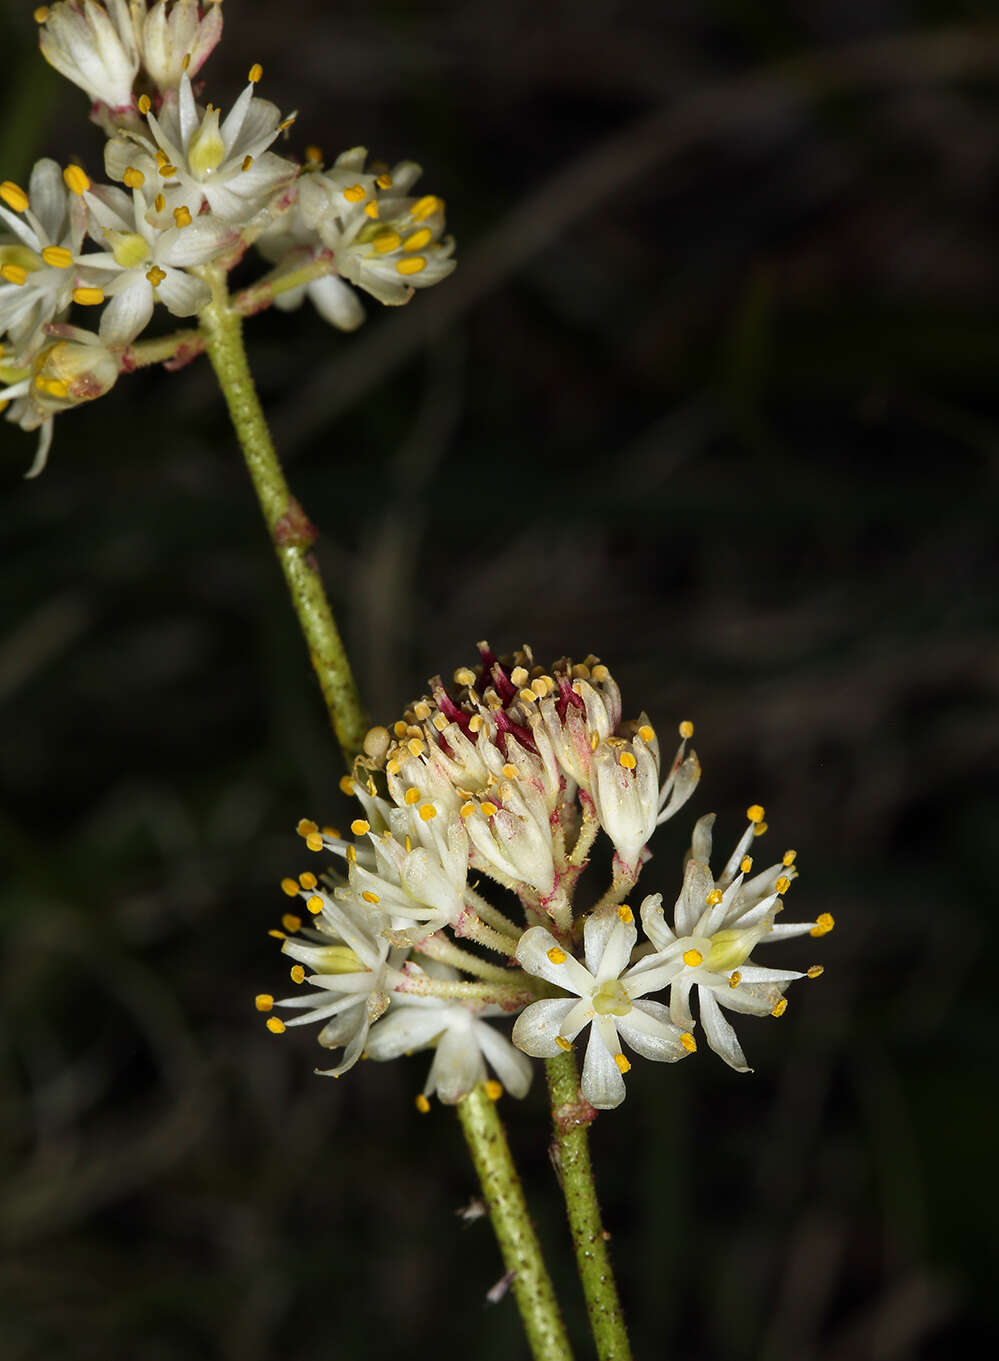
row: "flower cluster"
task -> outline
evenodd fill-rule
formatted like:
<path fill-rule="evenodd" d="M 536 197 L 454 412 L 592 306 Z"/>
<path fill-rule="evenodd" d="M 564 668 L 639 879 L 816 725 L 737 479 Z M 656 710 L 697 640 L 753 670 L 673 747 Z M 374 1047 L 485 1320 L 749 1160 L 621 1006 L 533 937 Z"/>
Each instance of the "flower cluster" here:
<path fill-rule="evenodd" d="M 365 316 L 352 284 L 386 304 L 405 303 L 415 290 L 445 278 L 454 269 L 453 241 L 444 235 L 444 204 L 437 196 L 409 197 L 421 168 L 413 163 L 368 167 L 364 148 L 345 152 L 325 171 L 319 151 L 309 147 L 302 162 L 271 149 L 295 121 L 256 93 L 263 69 L 254 63 L 245 87 L 227 113 L 199 98 L 198 74 L 222 35 L 222 8 L 216 0 L 64 0 L 35 10 L 42 54 L 50 64 L 89 96 L 91 117 L 106 134 L 103 163 L 108 183 L 98 183 L 81 165 L 42 160 L 33 167 L 26 189 L 10 180 L 0 183 L 0 405 L 20 428 L 42 432 L 29 477 L 42 471 L 51 441 L 54 414 L 106 393 L 119 375 L 139 362 L 132 348 L 159 305 L 175 317 L 197 317 L 212 301 L 213 276 L 226 273 L 254 243 L 274 269 L 254 287 L 255 306 L 295 307 L 308 292 L 323 317 L 342 330 L 353 330 Z M 95 329 L 68 324 L 74 305 L 91 318 L 102 307 Z"/>
<path fill-rule="evenodd" d="M 657 735 L 646 714 L 625 721 L 619 687 L 597 658 L 538 667 L 528 647 L 503 660 L 482 642 L 479 665 L 456 670 L 450 691 L 438 676 L 392 728 L 373 728 L 343 789 L 362 805 L 347 834 L 306 820 L 297 829 L 311 852 L 333 854 L 341 868 L 283 880 L 283 891 L 304 903 L 305 914 L 287 913 L 276 935 L 293 961 L 292 981 L 314 988 L 282 999 L 258 996 L 258 1009 L 296 1012 L 291 1022 L 269 1013 L 270 1030 L 323 1019 L 320 1044 L 345 1051 L 336 1068 L 319 1070 L 339 1076 L 363 1055 L 381 1060 L 424 1047 L 436 1052 L 419 1107 L 433 1094 L 453 1103 L 485 1076 L 486 1064 L 515 1096 L 525 1094 L 532 1074 L 526 1057 L 555 1058 L 589 1029 L 580 1090 L 593 1108 L 611 1109 L 624 1100 L 629 1051 L 658 1062 L 674 1062 L 696 1051 L 698 1023 L 709 1047 L 738 1071 L 749 1071 L 741 1047 L 722 1010 L 780 1017 L 790 981 L 823 972 L 817 964 L 804 971 L 764 967 L 751 960 L 756 946 L 801 935 L 822 936 L 833 928 L 829 915 L 797 925 L 775 922 L 796 872 L 794 850 L 757 872 L 751 850 L 766 828 L 761 806 L 748 808 L 746 830 L 717 878 L 710 867 L 713 814 L 697 821 L 671 925 L 666 922 L 661 893 L 646 895 L 636 914 L 625 901 L 638 881 L 655 828 L 679 811 L 698 783 L 700 765 L 687 744 L 694 728 L 682 721 L 679 746 L 663 773 Z M 577 907 L 577 885 L 602 832 L 612 847 L 610 884 L 594 903 Z M 511 1040 L 485 1018 L 516 1014 Z M 497 886 L 488 897 L 480 889 L 483 878 Z M 499 907 L 502 889 L 517 899 Z"/>

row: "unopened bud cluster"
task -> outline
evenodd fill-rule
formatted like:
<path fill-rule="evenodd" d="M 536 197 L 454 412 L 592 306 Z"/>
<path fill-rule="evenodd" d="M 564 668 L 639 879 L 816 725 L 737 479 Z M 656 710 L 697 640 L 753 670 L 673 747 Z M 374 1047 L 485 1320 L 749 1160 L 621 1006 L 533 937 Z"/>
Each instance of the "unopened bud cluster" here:
<path fill-rule="evenodd" d="M 130 365 L 128 349 L 147 327 L 158 304 L 177 317 L 196 317 L 212 302 L 211 269 L 229 270 L 253 242 L 272 265 L 265 302 L 293 308 L 308 294 L 323 317 L 340 329 L 353 330 L 365 317 L 353 284 L 387 305 L 407 302 L 416 288 L 436 283 L 454 270 L 453 241 L 444 235 L 444 202 L 435 196 L 410 194 L 421 172 L 418 164 L 370 165 L 364 147 L 345 152 L 326 170 L 319 149 L 309 147 L 300 161 L 270 149 L 295 120 L 255 94 L 263 68 L 253 65 L 246 86 L 228 111 L 201 101 L 194 80 L 222 34 L 221 4 L 212 0 L 64 0 L 35 10 L 42 54 L 55 69 L 83 90 L 91 101 L 90 116 L 106 133 L 102 183 L 77 163 L 62 167 L 49 158 L 35 163 L 26 188 L 7 179 L 0 185 L 0 409 L 25 430 L 42 430 L 31 476 L 42 470 L 51 441 L 53 416 L 61 410 L 104 394 Z M 54 338 L 64 342 L 74 378 L 52 377 L 48 357 Z M 99 315 L 95 330 L 67 324 L 73 307 L 86 319 Z M 290 276 L 308 264 L 324 268 L 299 287 Z"/>
<path fill-rule="evenodd" d="M 794 850 L 762 869 L 754 868 L 754 843 L 767 830 L 761 806 L 748 808 L 746 830 L 720 872 L 711 869 L 713 814 L 697 821 L 672 922 L 667 924 L 660 893 L 647 895 L 635 912 L 625 901 L 638 883 L 655 829 L 680 810 L 698 783 L 700 764 L 687 744 L 694 727 L 682 721 L 678 748 L 664 764 L 656 731 L 646 713 L 625 719 L 618 685 L 597 658 L 537 667 L 529 648 L 501 660 L 482 642 L 479 665 L 456 670 L 450 688 L 438 677 L 392 728 L 373 728 L 344 788 L 361 806 L 347 833 L 306 820 L 298 826 L 308 850 L 326 858 L 281 886 L 298 905 L 276 931 L 299 991 L 279 1000 L 266 993 L 256 999 L 271 1031 L 321 1020 L 320 1044 L 344 1052 L 328 1073 L 338 1077 L 363 1056 L 382 1060 L 427 1047 L 435 1051 L 420 1108 L 432 1093 L 454 1103 L 492 1069 L 499 1083 L 521 1097 L 532 1079 L 529 1057 L 555 1057 L 588 1031 L 582 1075 L 582 1096 L 599 1110 L 620 1105 L 631 1062 L 624 1051 L 671 1063 L 696 1051 L 698 1023 L 709 1046 L 739 1072 L 749 1068 L 726 1012 L 781 1016 L 789 981 L 822 972 L 768 968 L 751 961 L 757 945 L 801 935 L 822 936 L 832 929 L 831 917 L 789 925 L 775 921 L 796 872 Z M 602 838 L 610 842 L 610 882 L 599 898 L 576 890 Z M 510 1039 L 490 1020 L 517 1015 Z"/>

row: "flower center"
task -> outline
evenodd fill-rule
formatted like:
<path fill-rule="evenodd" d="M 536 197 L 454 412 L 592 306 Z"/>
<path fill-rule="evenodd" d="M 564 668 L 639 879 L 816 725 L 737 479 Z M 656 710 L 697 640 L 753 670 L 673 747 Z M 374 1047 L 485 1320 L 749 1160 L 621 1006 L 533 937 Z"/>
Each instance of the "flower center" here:
<path fill-rule="evenodd" d="M 739 967 L 746 961 L 759 939 L 761 934 L 757 928 L 746 930 L 731 929 L 718 931 L 711 938 L 711 948 L 704 962 L 707 969 L 717 972 L 728 972 Z"/>
<path fill-rule="evenodd" d="M 632 1008 L 632 1003 L 624 986 L 618 978 L 603 983 L 593 995 L 592 1001 L 595 1012 L 600 1015 L 612 1015 L 622 1017 L 628 1015 Z"/>
<path fill-rule="evenodd" d="M 200 126 L 191 139 L 187 152 L 188 165 L 193 174 L 200 180 L 206 179 L 222 162 L 226 154 L 226 148 L 219 129 L 219 112 L 213 109 L 206 114 Z"/>
<path fill-rule="evenodd" d="M 125 233 L 113 231 L 108 233 L 112 254 L 119 267 L 123 269 L 135 268 L 145 262 L 149 255 L 149 244 L 140 233 Z"/>

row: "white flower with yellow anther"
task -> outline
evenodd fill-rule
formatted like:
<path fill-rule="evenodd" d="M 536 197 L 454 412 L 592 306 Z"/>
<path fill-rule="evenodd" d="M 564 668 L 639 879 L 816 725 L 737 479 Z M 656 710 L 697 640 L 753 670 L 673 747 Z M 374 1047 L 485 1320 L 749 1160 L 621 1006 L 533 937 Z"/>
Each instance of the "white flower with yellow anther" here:
<path fill-rule="evenodd" d="M 539 714 L 550 739 L 555 756 L 566 775 L 585 791 L 589 792 L 592 755 L 600 744 L 616 733 L 623 716 L 620 691 L 608 668 L 592 656 L 585 662 L 570 667 L 566 662 L 555 668 L 556 689 L 539 700 Z"/>
<path fill-rule="evenodd" d="M 270 280 L 277 283 L 285 276 L 318 258 L 325 249 L 319 239 L 317 232 L 303 221 L 297 197 L 295 202 L 269 227 L 256 238 L 255 245 L 263 257 L 276 266 Z M 348 332 L 357 329 L 365 320 L 365 311 L 355 290 L 333 273 L 275 294 L 274 305 L 281 311 L 297 310 L 307 298 L 324 320 L 338 329 Z"/>
<path fill-rule="evenodd" d="M 354 893 L 384 913 L 394 934 L 407 933 L 406 938 L 415 941 L 448 924 L 457 924 L 465 909 L 464 898 L 468 860 L 468 839 L 459 821 L 440 819 L 443 825 L 430 832 L 431 845 L 414 845 L 411 836 L 401 842 L 389 834 L 368 834 L 376 863 L 374 870 L 366 868 L 355 860 L 348 862 L 348 879 Z"/>
<path fill-rule="evenodd" d="M 140 66 L 140 58 L 130 9 L 125 0 L 63 0 L 55 5 L 42 5 L 34 11 L 39 25 L 39 45 L 44 58 L 61 74 L 84 91 L 93 103 L 92 117 L 107 127 L 133 112 L 133 85 Z"/>
<path fill-rule="evenodd" d="M 660 978 L 664 967 L 669 971 L 671 1018 L 685 1030 L 692 1026 L 689 998 L 692 987 L 698 989 L 699 1017 L 709 1046 L 737 1071 L 750 1071 L 734 1031 L 720 1008 L 752 1015 L 782 1015 L 788 1005 L 783 994 L 788 983 L 804 976 L 818 977 L 823 969 L 816 965 L 803 972 L 762 967 L 752 963 L 750 956 L 758 944 L 805 935 L 820 937 L 833 928 L 832 917 L 823 913 L 816 922 L 775 924 L 774 918 L 783 906 L 781 899 L 796 875 L 794 851 L 787 851 L 780 862 L 751 877 L 752 857 L 747 853 L 763 820 L 763 809 L 756 804 L 748 810 L 749 826 L 717 881 L 708 867 L 713 814 L 698 821 L 680 895 L 676 903 L 673 929 L 665 923 L 661 893 L 646 897 L 641 906 L 642 923 L 657 952 L 639 962 L 638 970 L 647 968 Z"/>
<path fill-rule="evenodd" d="M 688 1027 L 679 1027 L 671 1021 L 667 1007 L 645 998 L 665 985 L 670 967 L 628 966 L 638 937 L 633 915 L 627 906 L 588 917 L 584 926 L 584 962 L 573 957 L 545 928 L 533 927 L 522 936 L 515 954 L 523 969 L 573 995 L 566 998 L 546 998 L 530 1004 L 519 1016 L 513 1029 L 513 1042 L 527 1054 L 548 1059 L 567 1049 L 587 1025 L 592 1026 L 582 1072 L 582 1096 L 599 1110 L 617 1107 L 625 1097 L 624 1075 L 631 1067 L 621 1048 L 621 1040 L 643 1057 L 662 1062 L 678 1061 L 697 1047 Z"/>
<path fill-rule="evenodd" d="M 79 192 L 71 192 L 56 161 L 43 158 L 32 168 L 27 192 L 9 180 L 0 184 L 0 218 L 10 229 L 14 238 L 0 239 L 0 335 L 6 333 L 18 359 L 27 362 L 33 351 L 46 342 L 45 326 L 65 313 L 73 299 L 74 289 L 93 282 L 78 258 L 86 226 L 87 209 Z M 71 166 L 66 173 L 75 185 L 90 185 L 83 171 Z"/>
<path fill-rule="evenodd" d="M 118 375 L 117 361 L 94 334 L 72 327 L 62 327 L 63 337 L 36 353 L 28 370 L 12 373 L 0 363 L 0 379 L 14 379 L 0 389 L 0 412 L 9 406 L 5 417 L 27 432 L 39 429 L 40 434 L 35 458 L 25 477 L 35 477 L 44 469 L 51 443 L 54 415 L 103 395 L 113 387 Z"/>
<path fill-rule="evenodd" d="M 203 5 L 196 0 L 156 0 L 146 13 L 146 0 L 130 0 L 133 16 L 134 32 L 142 66 L 160 93 L 164 94 L 177 88 L 184 74 L 193 79 L 218 43 L 222 30 L 222 13 L 221 0 L 207 0 Z"/>
<path fill-rule="evenodd" d="M 365 148 L 355 148 L 341 155 L 330 170 L 304 176 L 299 188 L 303 219 L 314 228 L 325 245 L 332 251 L 339 273 L 386 305 L 407 303 L 414 288 L 435 284 L 454 271 L 454 239 L 441 237 L 444 227 L 444 202 L 434 195 L 406 198 L 406 192 L 421 174 L 420 167 L 410 162 L 399 163 L 389 172 L 376 173 L 363 170 L 368 156 Z"/>
<path fill-rule="evenodd" d="M 125 131 L 107 143 L 104 162 L 110 178 L 128 185 L 130 171 L 136 171 L 144 178 L 147 195 L 167 194 L 179 187 L 181 200 L 196 218 L 205 203 L 213 214 L 231 224 L 244 227 L 256 218 L 296 176 L 298 166 L 266 149 L 294 119 L 294 114 L 285 120 L 273 103 L 253 97 L 262 68 L 253 66 L 250 81 L 226 117 L 220 120 L 220 112 L 214 105 L 203 110 L 195 101 L 188 75 L 183 74 L 175 98 L 166 102 L 157 118 L 147 95 L 139 99 L 139 111 L 147 117 L 150 135 Z"/>
<path fill-rule="evenodd" d="M 556 884 L 555 852 L 550 819 L 542 797 L 529 786 L 524 787 L 511 780 L 498 785 L 494 795 L 477 800 L 468 800 L 461 807 L 460 814 L 474 848 L 473 864 L 492 877 L 512 888 L 520 884 L 530 887 L 544 900 L 553 894 Z"/>
<path fill-rule="evenodd" d="M 511 1044 L 508 1038 L 483 1018 L 503 1016 L 503 1008 L 490 1004 L 473 1004 L 408 993 L 394 993 L 389 1012 L 372 1027 L 366 1041 L 366 1056 L 381 1062 L 430 1047 L 436 1050 L 419 1104 L 421 1110 L 429 1109 L 428 1098 L 436 1094 L 444 1104 L 454 1104 L 487 1077 L 487 1063 L 510 1093 L 519 1099 L 526 1095 L 534 1073 L 529 1059 Z M 458 980 L 458 972 L 430 961 L 422 971 L 434 978 Z"/>
<path fill-rule="evenodd" d="M 95 240 L 101 240 L 109 249 L 81 257 L 87 265 L 102 272 L 102 285 L 88 290 L 85 298 L 79 289 L 74 296 L 78 302 L 100 303 L 111 298 L 100 319 L 100 336 L 105 343 L 116 346 L 128 345 L 147 325 L 158 300 L 175 316 L 194 316 L 211 299 L 209 285 L 185 271 L 189 267 L 208 262 L 236 238 L 234 228 L 209 214 L 194 218 L 189 205 L 177 202 L 174 191 L 172 212 L 164 201 L 162 209 L 153 208 L 137 181 L 130 194 L 113 186 L 95 188 L 83 195 L 92 215 L 88 230 Z M 157 225 L 157 219 L 170 225 Z"/>

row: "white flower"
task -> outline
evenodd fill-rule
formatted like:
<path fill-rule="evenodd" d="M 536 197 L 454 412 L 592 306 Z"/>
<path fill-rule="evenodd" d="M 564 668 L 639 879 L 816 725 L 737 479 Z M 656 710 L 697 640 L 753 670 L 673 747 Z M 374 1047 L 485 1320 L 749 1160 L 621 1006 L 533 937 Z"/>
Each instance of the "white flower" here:
<path fill-rule="evenodd" d="M 298 198 L 271 226 L 257 237 L 255 244 L 262 256 L 276 266 L 273 277 L 277 280 L 327 253 L 315 230 L 303 221 Z M 280 311 L 295 311 L 308 298 L 324 320 L 338 329 L 349 332 L 358 328 L 365 319 L 364 309 L 355 290 L 338 276 L 331 274 L 275 295 L 274 304 Z"/>
<path fill-rule="evenodd" d="M 43 56 L 53 67 L 87 94 L 95 107 L 94 114 L 106 125 L 133 110 L 133 84 L 141 63 L 130 10 L 125 0 L 63 0 L 51 7 L 43 6 L 35 13 L 40 22 L 39 43 Z"/>
<path fill-rule="evenodd" d="M 78 258 L 88 214 L 81 195 L 69 191 L 56 161 L 46 158 L 36 162 L 30 175 L 28 193 L 9 180 L 0 185 L 0 217 L 10 228 L 16 240 L 0 242 L 0 334 L 7 333 L 17 356 L 25 362 L 46 339 L 44 326 L 64 314 L 73 299 L 74 289 L 91 281 Z M 71 168 L 70 177 L 84 176 L 77 166 Z"/>
<path fill-rule="evenodd" d="M 165 193 L 179 187 L 181 199 L 196 218 L 205 202 L 214 215 L 236 226 L 248 225 L 297 174 L 297 165 L 267 150 L 278 134 L 294 120 L 294 114 L 286 120 L 271 102 L 253 98 L 258 69 L 254 67 L 251 79 L 224 120 L 215 106 L 202 109 L 196 104 L 187 72 L 181 78 L 176 95 L 165 102 L 158 118 L 140 99 L 140 107 L 146 114 L 151 137 L 139 132 L 122 132 L 105 147 L 105 167 L 110 178 L 127 184 L 129 170 L 141 173 L 151 194 L 155 184 Z"/>
<path fill-rule="evenodd" d="M 782 910 L 782 898 L 796 874 L 793 851 L 787 851 L 781 861 L 747 880 L 753 862 L 747 851 L 762 824 L 763 808 L 749 808 L 749 827 L 716 882 L 706 862 L 710 855 L 712 814 L 698 821 L 672 928 L 665 923 L 661 893 L 647 897 L 640 906 L 643 925 L 658 952 L 642 960 L 637 967 L 661 977 L 664 966 L 670 971 L 670 1014 L 676 1024 L 689 1030 L 693 1023 L 689 1003 L 691 988 L 697 988 L 700 1018 L 709 1046 L 737 1071 L 750 1071 L 733 1028 L 722 1014 L 721 1008 L 752 1015 L 782 1015 L 788 1005 L 783 994 L 788 983 L 803 976 L 816 977 L 823 971 L 817 964 L 805 972 L 758 967 L 749 958 L 757 944 L 809 934 L 818 938 L 833 928 L 832 918 L 824 913 L 816 922 L 775 924 L 774 917 Z"/>
<path fill-rule="evenodd" d="M 592 1026 L 584 1063 L 581 1085 L 583 1097 L 599 1110 L 618 1106 L 625 1097 L 624 1075 L 632 1066 L 621 1050 L 621 1038 L 640 1055 L 657 1061 L 674 1062 L 697 1048 L 689 1029 L 672 1024 L 666 1006 L 640 998 L 663 987 L 669 969 L 627 967 L 638 936 L 630 909 L 624 905 L 615 912 L 588 917 L 583 928 L 585 964 L 572 956 L 542 927 L 531 928 L 523 935 L 515 953 L 524 970 L 575 995 L 568 998 L 543 999 L 530 1005 L 519 1015 L 513 1030 L 513 1042 L 526 1053 L 548 1059 L 567 1049 L 587 1024 Z"/>
<path fill-rule="evenodd" d="M 101 293 L 112 299 L 102 314 L 99 331 L 102 339 L 109 345 L 126 346 L 149 323 L 156 300 L 162 302 L 174 316 L 196 315 L 211 298 L 208 284 L 184 271 L 188 267 L 208 262 L 235 238 L 235 229 L 209 214 L 194 218 L 188 205 L 177 203 L 177 190 L 159 206 L 150 205 L 141 187 L 134 188 L 131 194 L 111 186 L 94 189 L 84 195 L 93 219 L 89 231 L 97 240 L 97 231 L 111 249 L 82 257 L 87 266 L 104 271 Z"/>
<path fill-rule="evenodd" d="M 185 72 L 190 79 L 197 74 L 220 39 L 222 30 L 222 0 L 208 0 L 204 7 L 195 0 L 159 0 L 144 14 L 146 0 L 131 0 L 135 35 L 143 67 L 161 94 L 176 88 Z"/>
<path fill-rule="evenodd" d="M 481 1018 L 503 1015 L 502 1008 L 494 1005 L 474 1006 L 434 997 L 403 993 L 393 995 L 390 1011 L 370 1029 L 366 1045 L 366 1056 L 379 1062 L 433 1046 L 435 1054 L 423 1092 L 424 1098 L 436 1094 L 444 1104 L 454 1104 L 487 1077 L 487 1062 L 507 1090 L 518 1099 L 526 1095 L 533 1075 L 532 1065 L 525 1055 L 516 1049 L 504 1035 Z M 433 977 L 455 979 L 460 976 L 452 969 L 431 963 L 424 971 Z"/>

